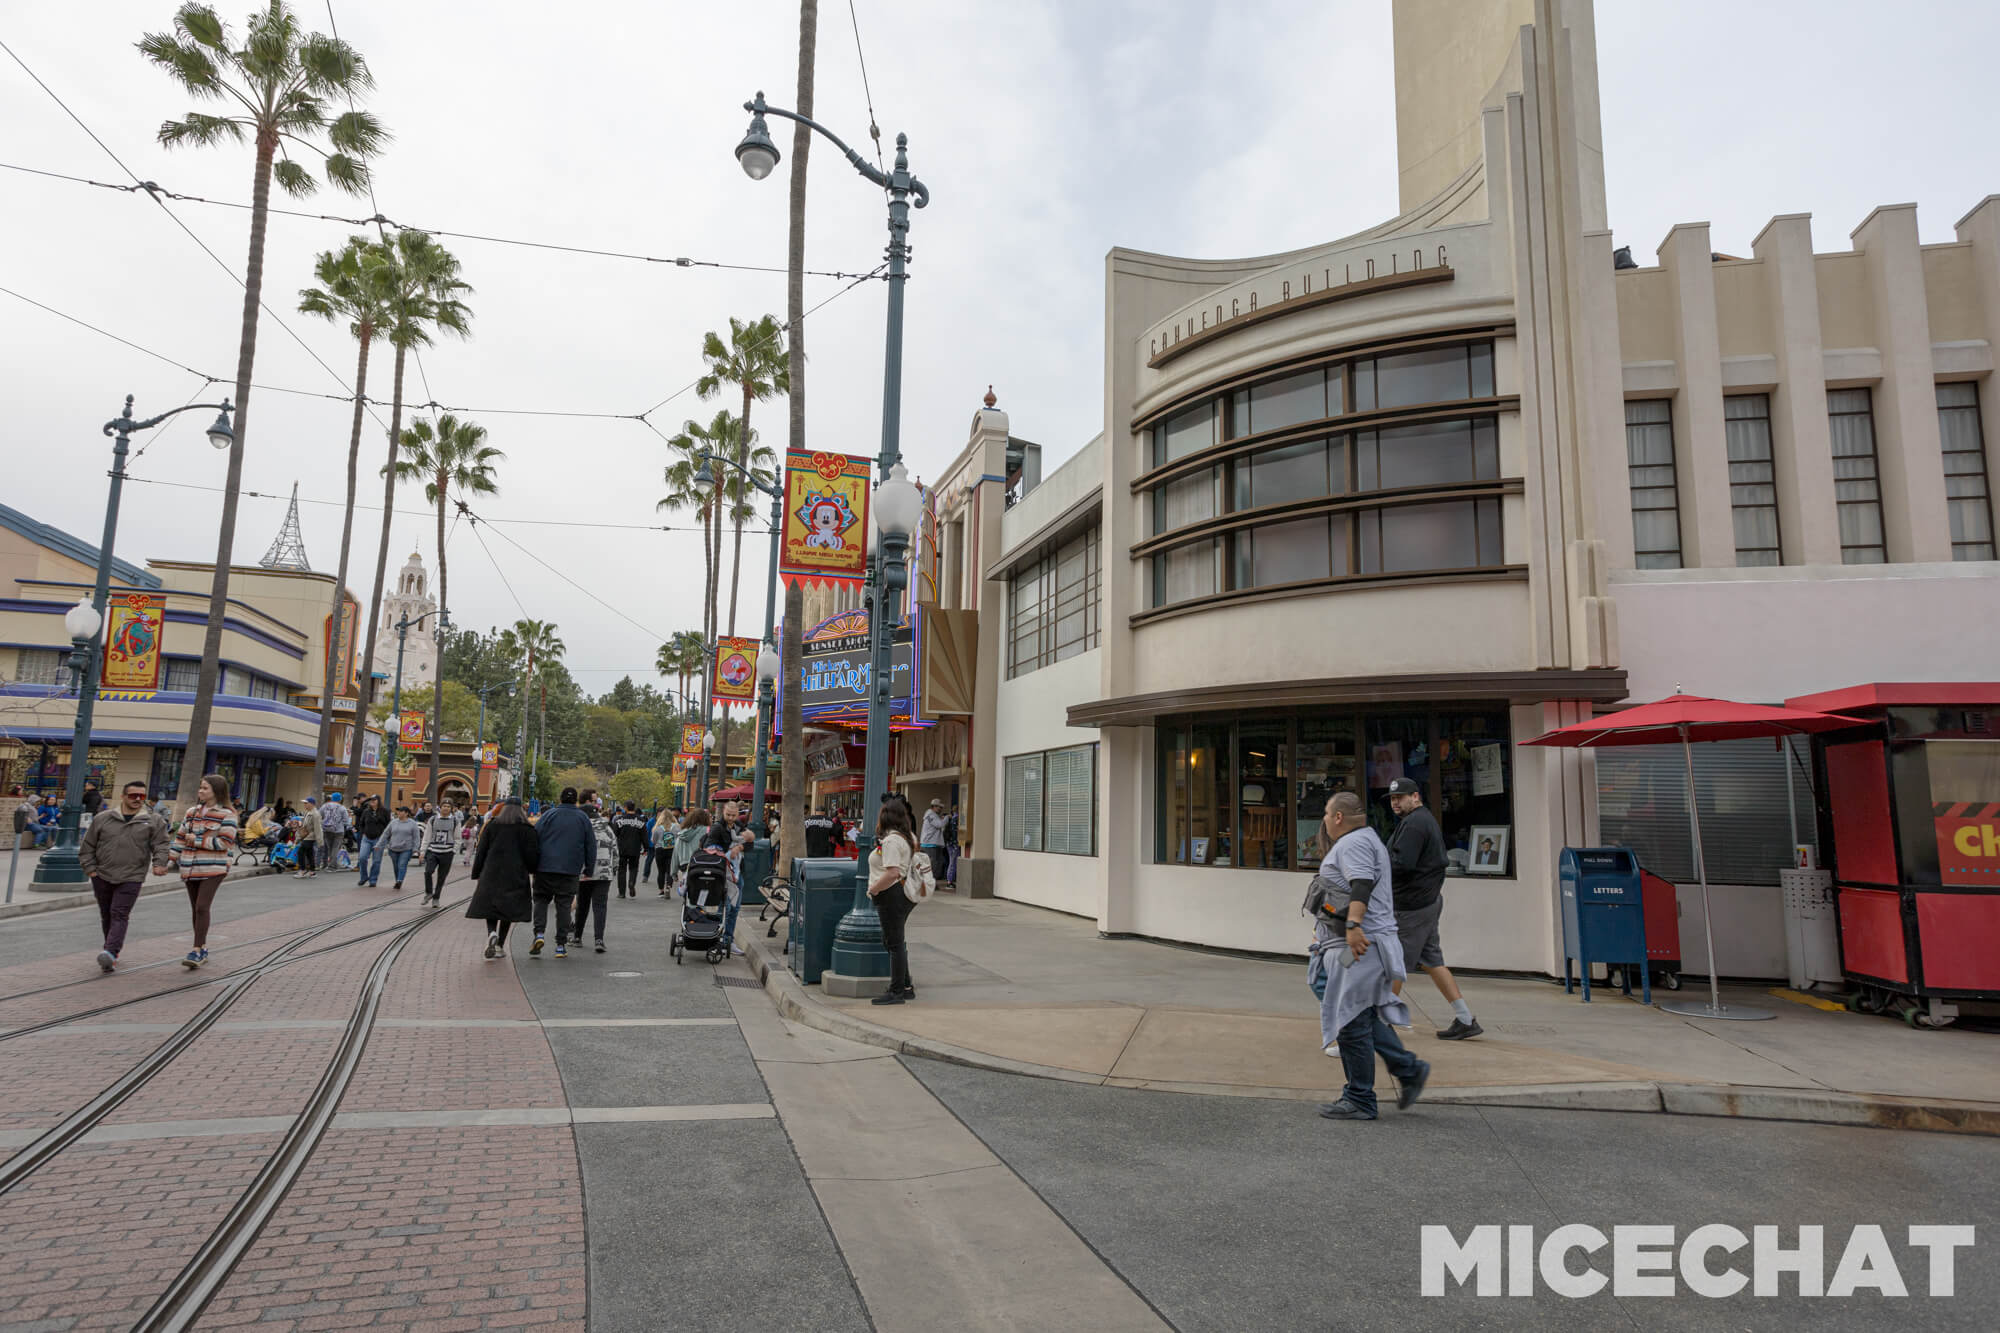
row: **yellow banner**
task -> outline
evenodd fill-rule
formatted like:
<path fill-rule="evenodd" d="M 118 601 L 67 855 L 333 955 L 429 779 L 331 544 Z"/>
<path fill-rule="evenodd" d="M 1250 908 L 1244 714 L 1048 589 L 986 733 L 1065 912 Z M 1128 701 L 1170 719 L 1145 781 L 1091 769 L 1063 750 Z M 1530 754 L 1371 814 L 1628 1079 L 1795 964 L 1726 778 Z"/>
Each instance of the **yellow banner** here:
<path fill-rule="evenodd" d="M 781 569 L 786 584 L 860 582 L 866 575 L 870 460 L 840 454 L 795 450 L 787 452 Z"/>
<path fill-rule="evenodd" d="M 712 698 L 716 703 L 754 702 L 756 689 L 755 666 L 759 643 L 752 638 L 724 636 L 718 639 L 717 653 Z"/>
<path fill-rule="evenodd" d="M 426 716 L 422 710 L 405 710 L 400 714 L 399 733 L 399 743 L 404 746 L 420 746 L 425 742 Z"/>
<path fill-rule="evenodd" d="M 682 759 L 702 752 L 702 745 L 705 729 L 703 723 L 682 723 L 679 750 Z"/>
<path fill-rule="evenodd" d="M 105 629 L 102 686 L 108 689 L 156 690 L 161 667 L 164 620 L 164 599 L 154 594 L 121 594 L 110 599 Z"/>

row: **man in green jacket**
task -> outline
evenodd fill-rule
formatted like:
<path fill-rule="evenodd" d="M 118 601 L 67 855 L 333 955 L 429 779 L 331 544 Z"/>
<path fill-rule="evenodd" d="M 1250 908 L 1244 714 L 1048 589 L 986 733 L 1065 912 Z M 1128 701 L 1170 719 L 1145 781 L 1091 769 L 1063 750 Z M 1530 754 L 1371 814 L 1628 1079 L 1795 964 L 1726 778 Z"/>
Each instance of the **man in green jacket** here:
<path fill-rule="evenodd" d="M 149 869 L 156 875 L 165 875 L 170 834 L 166 822 L 147 805 L 148 784 L 136 779 L 124 784 L 118 809 L 99 812 L 84 832 L 78 848 L 82 869 L 91 877 L 103 933 L 103 946 L 96 958 L 102 972 L 112 972 L 124 943 L 131 913 Z"/>

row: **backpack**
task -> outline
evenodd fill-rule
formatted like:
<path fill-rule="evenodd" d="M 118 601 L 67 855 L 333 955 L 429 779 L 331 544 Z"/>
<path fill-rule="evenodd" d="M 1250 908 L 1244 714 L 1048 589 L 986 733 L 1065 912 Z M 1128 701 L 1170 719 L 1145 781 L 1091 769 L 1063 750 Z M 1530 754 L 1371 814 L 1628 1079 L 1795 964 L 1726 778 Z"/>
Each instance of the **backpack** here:
<path fill-rule="evenodd" d="M 902 888 L 905 895 L 911 903 L 919 905 L 929 900 L 937 892 L 932 864 L 929 855 L 920 849 L 914 849 L 910 871 L 903 879 Z"/>

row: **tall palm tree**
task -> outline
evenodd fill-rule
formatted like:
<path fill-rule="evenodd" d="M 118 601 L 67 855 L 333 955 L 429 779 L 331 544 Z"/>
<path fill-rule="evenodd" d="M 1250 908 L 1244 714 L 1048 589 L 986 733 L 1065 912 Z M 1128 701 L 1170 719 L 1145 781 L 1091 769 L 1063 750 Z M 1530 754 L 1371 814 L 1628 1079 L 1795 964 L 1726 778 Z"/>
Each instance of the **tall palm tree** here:
<path fill-rule="evenodd" d="M 361 260 L 364 273 L 382 289 L 390 318 L 387 333 L 395 352 L 388 454 L 384 470 L 384 500 L 377 558 L 373 577 L 364 660 L 371 671 L 381 628 L 380 609 L 387 567 L 396 482 L 394 468 L 399 459 L 406 358 L 411 349 L 431 345 L 437 329 L 461 338 L 469 336 L 471 313 L 461 299 L 473 289 L 459 278 L 459 262 L 430 236 L 422 232 L 400 231 L 387 243 L 363 253 Z M 347 797 L 352 802 L 359 778 L 362 732 L 357 726 L 351 744 L 347 784 Z"/>
<path fill-rule="evenodd" d="M 661 676 L 676 678 L 682 702 L 675 712 L 685 713 L 689 679 L 700 670 L 704 655 L 704 638 L 699 630 L 683 630 L 675 633 L 659 650 L 656 665 Z"/>
<path fill-rule="evenodd" d="M 321 252 L 313 269 L 318 286 L 300 290 L 300 312 L 335 322 L 345 321 L 359 344 L 339 558 L 332 601 L 325 685 L 322 692 L 312 791 L 324 792 L 335 683 L 331 640 L 341 634 L 357 488 L 357 468 L 365 407 L 369 354 L 374 336 L 389 323 L 385 294 L 371 272 L 363 270 L 362 257 L 377 244 L 355 235 L 341 251 Z"/>
<path fill-rule="evenodd" d="M 795 451 L 806 448 L 804 314 L 803 277 L 808 156 L 813 135 L 804 124 L 795 124 L 790 170 L 787 292 L 788 340 L 788 446 Z M 802 704 L 799 689 L 787 688 L 783 694 L 782 816 L 780 826 L 784 845 L 778 865 L 786 865 L 805 849 L 795 840 L 804 823 L 806 790 Z M 800 116 L 812 116 L 816 46 L 817 0 L 801 0 L 799 51 L 795 105 Z M 786 587 L 782 657 L 783 680 L 798 682 L 803 659 L 803 587 L 795 582 Z"/>
<path fill-rule="evenodd" d="M 495 495 L 494 465 L 505 458 L 504 452 L 486 444 L 487 430 L 446 411 L 434 423 L 420 419 L 401 435 L 402 456 L 393 469 L 396 481 L 423 482 L 425 499 L 435 506 L 440 622 L 449 613 L 445 515 L 453 495 Z M 439 801 L 438 776 L 442 738 L 443 671 L 434 672 L 430 789 L 430 800 Z"/>
<path fill-rule="evenodd" d="M 701 454 L 726 458 L 737 442 L 737 420 L 725 409 L 718 411 L 706 427 L 690 419 L 668 443 L 672 453 L 663 475 L 669 493 L 658 502 L 657 509 L 670 511 L 691 510 L 699 515 L 703 521 L 704 581 L 705 592 L 703 641 L 713 640 L 718 628 L 716 587 L 719 564 L 722 503 L 716 498 L 725 491 L 723 466 L 701 462 Z"/>
<path fill-rule="evenodd" d="M 520 731 L 518 763 L 524 764 L 523 771 L 529 781 L 533 779 L 534 767 L 526 764 L 530 689 L 539 667 L 562 656 L 566 650 L 554 623 L 524 617 L 499 635 L 500 651 L 511 660 L 523 662 L 521 696 L 523 714 Z M 545 709 L 545 685 L 542 701 Z"/>
<path fill-rule="evenodd" d="M 753 434 L 750 427 L 752 404 L 789 391 L 789 370 L 781 329 L 774 316 L 768 314 L 746 324 L 730 316 L 728 344 L 712 330 L 705 335 L 702 352 L 708 371 L 697 381 L 696 392 L 704 401 L 728 387 L 741 388 L 743 404 L 735 453 L 738 467 L 749 468 Z M 735 529 L 728 634 L 735 635 L 743 525 L 748 516 L 730 516 Z M 740 495 L 745 489 L 740 473 L 730 479 Z"/>
<path fill-rule="evenodd" d="M 297 198 L 310 194 L 318 185 L 313 172 L 291 157 L 289 144 L 319 154 L 325 179 L 347 193 L 364 193 L 369 179 L 366 160 L 385 144 L 389 136 L 372 114 L 351 107 L 353 95 L 373 87 L 373 79 L 360 53 L 338 38 L 304 30 L 283 0 L 271 0 L 266 10 L 251 17 L 242 44 L 209 6 L 188 2 L 177 11 L 172 32 L 145 34 L 137 45 L 141 55 L 171 76 L 193 98 L 224 103 L 227 115 L 193 112 L 160 125 L 156 139 L 167 148 L 255 141 L 251 220 L 235 391 L 235 434 L 229 453 L 207 629 L 177 797 L 191 802 L 203 774 L 216 689 L 251 393 L 271 183 Z M 330 114 L 335 98 L 350 103 L 348 112 Z"/>

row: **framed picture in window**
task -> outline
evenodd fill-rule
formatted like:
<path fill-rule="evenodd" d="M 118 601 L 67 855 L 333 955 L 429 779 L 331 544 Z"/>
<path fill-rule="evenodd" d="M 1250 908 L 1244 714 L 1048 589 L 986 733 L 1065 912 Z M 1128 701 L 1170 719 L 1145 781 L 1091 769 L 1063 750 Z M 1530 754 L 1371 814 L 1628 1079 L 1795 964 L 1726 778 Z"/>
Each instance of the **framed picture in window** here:
<path fill-rule="evenodd" d="M 1504 876 L 1507 872 L 1511 837 L 1511 826 L 1474 826 L 1469 833 L 1469 857 L 1464 872 L 1473 875 Z"/>

